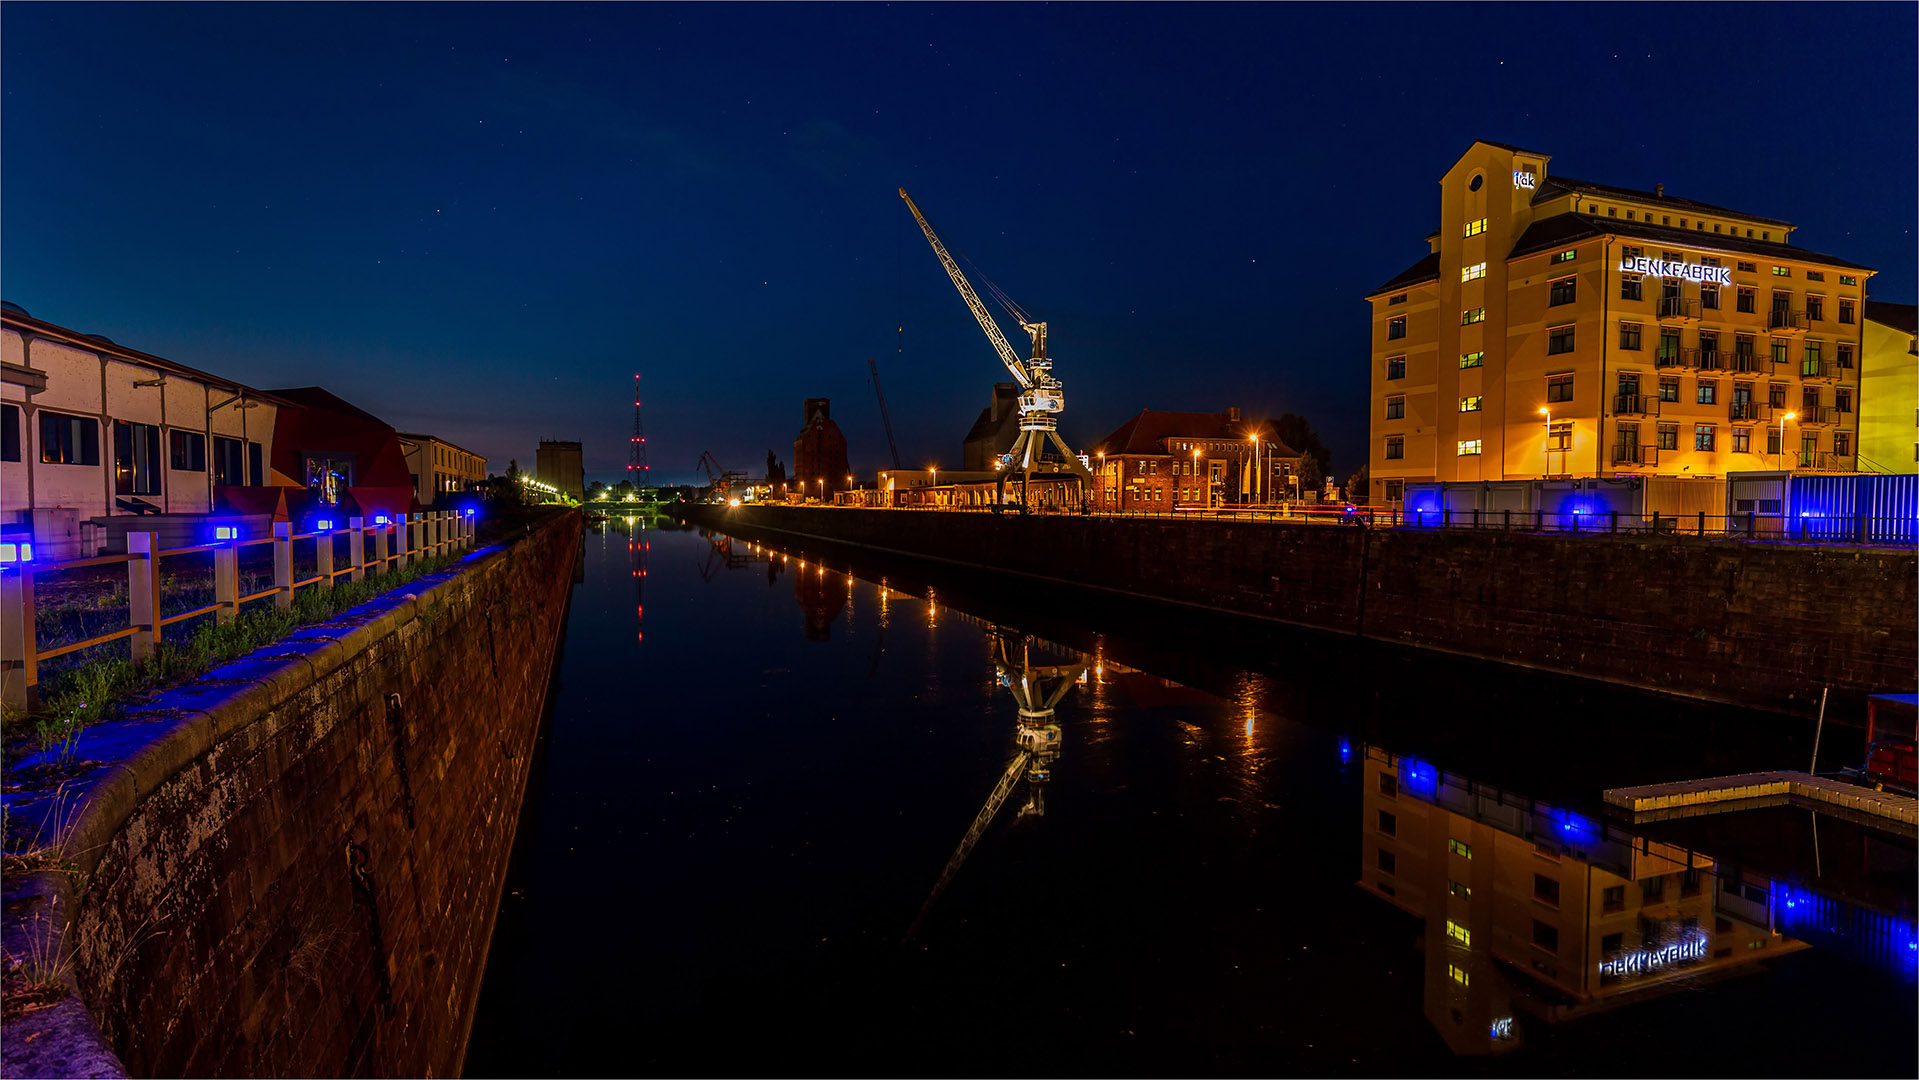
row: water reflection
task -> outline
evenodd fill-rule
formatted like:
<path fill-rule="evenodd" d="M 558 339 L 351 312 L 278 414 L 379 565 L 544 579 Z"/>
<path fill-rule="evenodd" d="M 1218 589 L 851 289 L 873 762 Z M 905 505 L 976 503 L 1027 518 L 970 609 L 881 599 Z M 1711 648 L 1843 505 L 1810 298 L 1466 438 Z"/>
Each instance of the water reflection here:
<path fill-rule="evenodd" d="M 1423 921 L 1423 1006 L 1428 1021 L 1456 1054 L 1500 1053 L 1522 1046 L 1529 1025 L 1552 1024 L 1654 997 L 1681 984 L 1692 988 L 1807 947 L 1805 927 L 1825 927 L 1830 937 L 1870 926 L 1882 942 L 1876 966 L 1910 977 L 1912 963 L 1899 955 L 1913 939 L 1912 921 L 1791 886 L 1685 846 L 1629 832 L 1616 825 L 1437 769 L 1432 764 L 1367 745 L 1363 757 L 1360 887 Z"/>

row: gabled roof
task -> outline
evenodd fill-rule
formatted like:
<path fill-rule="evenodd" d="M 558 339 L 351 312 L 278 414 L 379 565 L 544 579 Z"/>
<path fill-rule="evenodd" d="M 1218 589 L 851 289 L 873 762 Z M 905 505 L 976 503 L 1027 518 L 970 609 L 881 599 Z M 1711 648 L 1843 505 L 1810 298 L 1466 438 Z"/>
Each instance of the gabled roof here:
<path fill-rule="evenodd" d="M 442 437 L 421 433 L 396 432 L 398 438 L 405 442 L 423 443 L 429 440 L 478 458 L 484 457 Z"/>
<path fill-rule="evenodd" d="M 1165 439 L 1216 439 L 1245 440 L 1256 430 L 1266 430 L 1261 442 L 1278 457 L 1299 456 L 1296 452 L 1270 434 L 1271 424 L 1231 419 L 1228 413 L 1211 413 L 1143 410 L 1104 439 L 1094 443 L 1087 452 L 1104 452 L 1108 454 L 1163 455 L 1167 453 L 1163 445 Z"/>
<path fill-rule="evenodd" d="M 1679 211 L 1703 212 L 1731 216 L 1754 222 L 1792 228 L 1789 222 L 1763 217 L 1740 211 L 1655 192 L 1596 183 L 1559 176 L 1550 176 L 1540 183 L 1531 201 L 1535 205 L 1570 193 L 1589 194 L 1601 197 L 1623 198 L 1652 203 Z"/>
<path fill-rule="evenodd" d="M 1603 235 L 1613 235 L 1642 240 L 1650 244 L 1704 248 L 1766 259 L 1804 260 L 1839 267 L 1872 271 L 1869 267 L 1835 256 L 1814 252 L 1788 244 L 1754 240 L 1734 236 L 1577 213 L 1558 214 L 1536 222 L 1520 235 L 1508 257 L 1513 258 Z"/>
<path fill-rule="evenodd" d="M 1431 252 L 1413 265 L 1367 294 L 1369 296 L 1396 291 L 1414 284 L 1438 279 L 1440 257 L 1438 252 Z"/>
<path fill-rule="evenodd" d="M 1867 300 L 1864 305 L 1864 315 L 1866 319 L 1912 334 L 1919 334 L 1919 319 L 1915 317 L 1919 309 L 1911 304 L 1900 304 L 1881 301 Z"/>
<path fill-rule="evenodd" d="M 1546 158 L 1551 156 L 1542 152 L 1528 150 L 1514 145 L 1488 140 L 1481 139 L 1475 141 L 1482 144 L 1506 150 L 1515 153 Z"/>
<path fill-rule="evenodd" d="M 273 392 L 264 391 L 170 360 L 119 345 L 102 336 L 81 332 L 32 317 L 16 305 L 8 303 L 0 312 L 0 324 L 20 332 L 60 341 L 69 345 L 151 368 L 162 373 L 175 374 L 246 398 L 280 406 L 290 403 Z"/>

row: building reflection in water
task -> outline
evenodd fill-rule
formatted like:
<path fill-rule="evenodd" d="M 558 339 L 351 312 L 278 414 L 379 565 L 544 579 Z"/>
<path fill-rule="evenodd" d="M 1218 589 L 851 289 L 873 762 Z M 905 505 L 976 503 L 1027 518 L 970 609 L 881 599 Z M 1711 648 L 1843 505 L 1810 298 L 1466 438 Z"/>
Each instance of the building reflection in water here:
<path fill-rule="evenodd" d="M 1360 887 L 1424 921 L 1424 1002 L 1426 1016 L 1454 1053 L 1496 1053 L 1520 1046 L 1527 1024 L 1556 1022 L 1670 989 L 1675 980 L 1699 980 L 1807 946 L 1784 935 L 1769 882 L 1718 869 L 1710 856 L 1625 833 L 1613 825 L 1439 771 L 1428 764 L 1368 746 L 1364 750 Z"/>
<path fill-rule="evenodd" d="M 824 564 L 807 564 L 803 559 L 794 581 L 795 597 L 804 619 L 804 635 L 807 641 L 825 642 L 831 639 L 832 625 L 851 602 L 852 577 L 829 571 Z"/>

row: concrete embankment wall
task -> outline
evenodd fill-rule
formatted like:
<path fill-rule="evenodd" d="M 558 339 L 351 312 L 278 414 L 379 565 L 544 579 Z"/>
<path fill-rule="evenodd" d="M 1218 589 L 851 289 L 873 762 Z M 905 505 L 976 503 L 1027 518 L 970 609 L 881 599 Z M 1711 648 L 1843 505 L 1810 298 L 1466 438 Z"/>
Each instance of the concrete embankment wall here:
<path fill-rule="evenodd" d="M 1913 689 L 1919 660 L 1915 552 L 1911 549 L 1754 543 L 1688 537 L 1576 536 L 1483 530 L 1369 530 L 1331 525 L 981 514 L 762 506 L 694 509 L 695 520 L 713 527 L 815 539 L 1161 600 L 1670 693 L 1793 713 L 1815 711 L 1822 686 L 1853 707 L 1864 693 Z"/>
<path fill-rule="evenodd" d="M 77 1000 L 7 1025 L 8 1075 L 49 1075 L 104 1068 L 109 1048 L 133 1075 L 453 1075 L 461 1066 L 579 554 L 581 517 L 568 512 L 544 520 L 508 544 L 473 551 L 464 562 L 212 673 L 119 721 L 88 730 L 74 756 L 97 764 L 62 797 L 21 806 L 61 825 L 71 870 L 8 884 L 9 935 L 50 915 L 72 950 L 72 980 L 91 1015 L 76 1022 Z"/>

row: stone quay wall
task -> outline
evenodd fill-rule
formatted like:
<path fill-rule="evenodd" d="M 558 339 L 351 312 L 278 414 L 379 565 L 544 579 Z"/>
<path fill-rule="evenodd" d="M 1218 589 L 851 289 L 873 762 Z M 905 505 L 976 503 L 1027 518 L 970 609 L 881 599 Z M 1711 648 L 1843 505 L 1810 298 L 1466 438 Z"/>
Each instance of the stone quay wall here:
<path fill-rule="evenodd" d="M 449 570 L 407 584 L 328 623 L 313 626 L 83 735 L 72 758 L 85 773 L 50 795 L 9 793 L 9 818 L 36 815 L 68 865 L 7 882 L 8 951 L 27 952 L 33 932 L 51 932 L 36 947 L 70 958 L 69 1000 L 6 1025 L 7 1075 L 209 1075 L 454 1076 L 461 1068 L 580 552 L 580 514 L 544 517 L 508 542 L 475 550 Z"/>
<path fill-rule="evenodd" d="M 1815 713 L 1823 687 L 1852 712 L 1866 693 L 1913 690 L 1919 665 L 1919 568 L 1912 548 L 1745 542 L 1715 538 L 1452 529 L 1372 529 L 1305 523 L 1041 515 L 1029 517 L 959 512 L 756 506 L 692 508 L 689 519 L 716 529 L 817 540 L 1211 610 L 1683 696 L 1804 715 Z"/>

